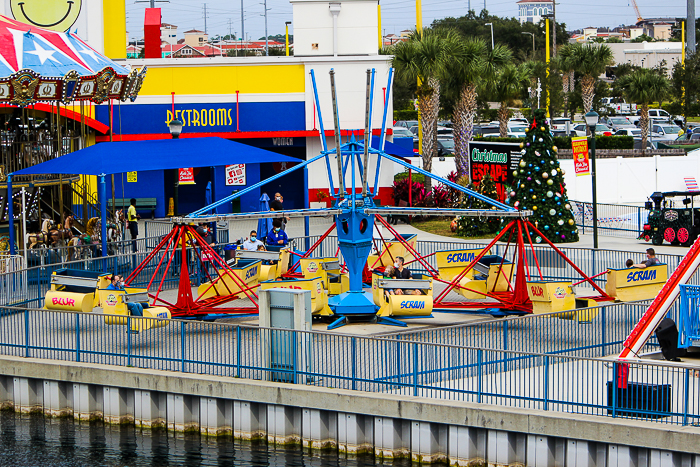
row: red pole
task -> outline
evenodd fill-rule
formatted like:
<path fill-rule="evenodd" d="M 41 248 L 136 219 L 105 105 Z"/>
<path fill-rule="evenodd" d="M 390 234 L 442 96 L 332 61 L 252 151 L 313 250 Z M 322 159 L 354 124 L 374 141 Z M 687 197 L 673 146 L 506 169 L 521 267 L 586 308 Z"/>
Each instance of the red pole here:
<path fill-rule="evenodd" d="M 409 202 L 409 207 L 412 207 L 412 169 L 409 168 L 408 176 L 409 190 L 409 197 L 408 204 Z"/>
<path fill-rule="evenodd" d="M 237 127 L 236 131 L 239 132 L 240 132 L 239 125 L 239 90 L 236 90 L 236 123 Z"/>
<path fill-rule="evenodd" d="M 386 105 L 386 87 L 383 87 L 383 103 L 385 107 Z M 393 122 L 393 116 L 392 118 L 392 124 Z"/>
<path fill-rule="evenodd" d="M 174 106 L 175 102 L 175 92 L 171 92 L 172 96 L 172 114 L 174 120 L 175 118 L 175 110 Z"/>

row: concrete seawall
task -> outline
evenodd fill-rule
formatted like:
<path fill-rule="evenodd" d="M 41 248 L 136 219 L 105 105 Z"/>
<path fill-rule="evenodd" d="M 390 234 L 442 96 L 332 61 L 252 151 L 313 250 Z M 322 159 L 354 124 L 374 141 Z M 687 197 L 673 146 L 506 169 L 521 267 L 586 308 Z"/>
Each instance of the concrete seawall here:
<path fill-rule="evenodd" d="M 495 406 L 280 383 L 132 368 L 2 356 L 0 360 L 0 403 L 3 408 L 24 412 L 41 412 L 50 416 L 71 416 L 81 420 L 101 419 L 109 423 L 133 423 L 141 427 L 160 427 L 178 431 L 196 430 L 208 435 L 228 434 L 241 439 L 261 440 L 278 444 L 298 444 L 315 449 L 336 449 L 343 455 L 370 451 L 382 458 L 407 457 L 421 463 L 448 462 L 452 465 L 605 466 L 669 466 L 700 467 L 700 428 L 556 412 L 534 411 Z"/>

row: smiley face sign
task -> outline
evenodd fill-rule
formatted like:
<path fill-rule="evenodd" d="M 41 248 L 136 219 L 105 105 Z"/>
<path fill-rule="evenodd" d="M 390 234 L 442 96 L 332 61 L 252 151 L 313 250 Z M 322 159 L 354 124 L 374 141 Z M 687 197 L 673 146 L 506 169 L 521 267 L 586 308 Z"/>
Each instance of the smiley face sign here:
<path fill-rule="evenodd" d="M 13 16 L 16 20 L 36 26 L 57 31 L 63 32 L 71 28 L 78 18 L 82 5 L 82 0 L 10 0 L 10 4 Z"/>

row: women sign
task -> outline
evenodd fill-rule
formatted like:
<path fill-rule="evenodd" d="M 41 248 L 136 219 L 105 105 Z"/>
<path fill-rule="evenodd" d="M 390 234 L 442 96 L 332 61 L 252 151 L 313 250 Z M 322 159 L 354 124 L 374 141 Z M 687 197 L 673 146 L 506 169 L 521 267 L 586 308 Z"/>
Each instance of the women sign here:
<path fill-rule="evenodd" d="M 583 136 L 584 137 L 571 137 L 572 142 L 573 158 L 575 166 L 575 172 L 577 176 L 586 175 L 590 175 L 590 167 L 588 149 L 587 137 Z"/>

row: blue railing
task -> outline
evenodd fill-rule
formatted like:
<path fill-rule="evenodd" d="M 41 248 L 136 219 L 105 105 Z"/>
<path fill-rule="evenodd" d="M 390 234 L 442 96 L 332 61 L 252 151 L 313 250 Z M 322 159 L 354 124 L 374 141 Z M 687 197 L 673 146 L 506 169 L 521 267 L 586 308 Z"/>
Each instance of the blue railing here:
<path fill-rule="evenodd" d="M 598 231 L 599 235 L 606 236 L 632 238 L 638 238 L 643 229 L 644 224 L 647 222 L 649 211 L 642 206 L 623 205 L 607 204 L 597 203 Z M 592 203 L 576 201 L 570 200 L 576 224 L 579 228 L 580 233 L 591 234 L 593 225 L 593 214 Z"/>
<path fill-rule="evenodd" d="M 679 337 L 678 346 L 681 348 L 687 348 L 695 342 L 700 341 L 700 285 L 680 285 L 680 310 L 678 322 L 679 332 Z"/>
<path fill-rule="evenodd" d="M 691 370 L 654 361 L 642 361 L 622 365 L 612 361 L 569 355 L 563 355 L 346 335 L 323 332 L 307 332 L 178 320 L 169 321 L 168 326 L 135 334 L 125 333 L 125 326 L 106 325 L 104 315 L 29 309 L 5 310 L 0 317 L 0 352 L 7 355 L 143 368 L 314 385 L 326 387 L 464 401 L 549 411 L 647 419 L 659 422 L 687 425 L 697 423 L 700 416 L 700 402 L 697 398 L 700 381 Z M 646 398 L 653 390 L 656 395 L 652 402 L 638 403 L 640 390 Z M 130 316 L 129 320 L 149 319 Z"/>

